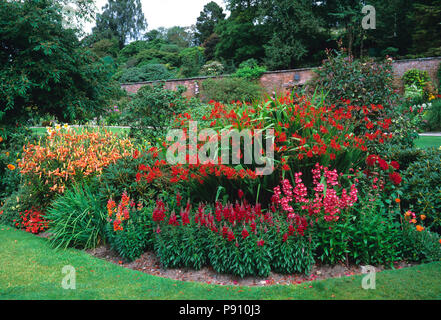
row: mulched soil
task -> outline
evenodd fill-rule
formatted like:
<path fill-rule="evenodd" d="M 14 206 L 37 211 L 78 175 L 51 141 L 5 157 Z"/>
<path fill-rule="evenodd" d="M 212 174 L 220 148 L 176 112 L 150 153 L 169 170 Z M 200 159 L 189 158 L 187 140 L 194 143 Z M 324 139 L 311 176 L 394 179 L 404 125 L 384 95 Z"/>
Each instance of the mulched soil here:
<path fill-rule="evenodd" d="M 90 250 L 86 250 L 86 252 L 98 258 L 103 259 L 118 265 L 145 273 L 166 278 L 183 281 L 192 281 L 210 284 L 225 285 L 254 286 L 264 286 L 278 284 L 298 284 L 309 281 L 321 279 L 333 278 L 337 278 L 362 274 L 361 266 L 350 265 L 348 266 L 342 264 L 331 266 L 317 264 L 313 266 L 311 274 L 309 276 L 302 274 L 294 274 L 290 275 L 271 273 L 267 278 L 251 277 L 242 278 L 215 272 L 211 267 L 205 267 L 200 270 L 182 269 L 163 269 L 160 264 L 159 260 L 153 252 L 146 252 L 138 259 L 130 263 L 126 262 L 107 246 L 103 246 Z M 401 261 L 394 264 L 395 269 L 412 266 L 413 264 Z M 388 269 L 383 266 L 375 266 L 378 272 Z"/>

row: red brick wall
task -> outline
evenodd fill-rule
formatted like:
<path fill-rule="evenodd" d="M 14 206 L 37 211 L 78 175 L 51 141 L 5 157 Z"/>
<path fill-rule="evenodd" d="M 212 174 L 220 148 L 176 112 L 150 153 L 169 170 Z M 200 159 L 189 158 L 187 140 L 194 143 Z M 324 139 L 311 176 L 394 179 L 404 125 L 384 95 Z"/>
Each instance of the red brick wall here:
<path fill-rule="evenodd" d="M 286 70 L 270 72 L 266 72 L 260 79 L 261 86 L 269 93 L 275 92 L 280 93 L 284 93 L 293 86 L 298 85 L 303 85 L 314 76 L 313 69 L 295 69 L 293 70 Z M 428 58 L 409 60 L 399 60 L 394 62 L 394 70 L 395 84 L 398 88 L 402 88 L 402 83 L 401 78 L 406 70 L 414 68 L 422 70 L 427 70 L 431 79 L 436 86 L 438 84 L 437 73 L 438 68 L 441 62 L 441 57 L 436 58 Z M 165 88 L 175 90 L 180 85 L 187 87 L 187 91 L 183 94 L 187 97 L 191 97 L 195 96 L 201 85 L 202 81 L 211 77 L 199 77 L 201 78 L 182 79 L 168 80 L 164 82 Z M 136 93 L 139 88 L 148 84 L 150 85 L 156 82 L 144 82 L 140 83 L 122 84 L 121 87 L 129 92 Z"/>

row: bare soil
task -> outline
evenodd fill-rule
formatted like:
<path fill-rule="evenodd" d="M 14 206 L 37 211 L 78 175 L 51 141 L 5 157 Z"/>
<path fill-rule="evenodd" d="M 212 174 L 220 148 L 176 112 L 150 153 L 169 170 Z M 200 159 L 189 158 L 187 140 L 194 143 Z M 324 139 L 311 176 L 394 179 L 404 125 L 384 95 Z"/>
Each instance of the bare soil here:
<path fill-rule="evenodd" d="M 271 272 L 267 278 L 249 277 L 242 278 L 226 274 L 219 274 L 210 267 L 205 267 L 200 270 L 184 269 L 163 269 L 159 260 L 153 252 L 146 252 L 138 259 L 132 262 L 126 262 L 107 246 L 102 246 L 97 248 L 85 251 L 96 257 L 130 269 L 153 275 L 176 280 L 200 282 L 209 284 L 226 285 L 253 286 L 264 286 L 278 284 L 298 284 L 309 281 L 321 279 L 334 278 L 338 278 L 362 274 L 361 266 L 340 264 L 331 266 L 318 264 L 314 265 L 310 275 L 298 274 L 293 274 L 289 275 L 283 274 L 279 274 Z M 394 263 L 394 267 L 397 269 L 414 265 L 403 261 Z M 383 266 L 375 266 L 376 270 L 379 272 L 389 268 Z"/>

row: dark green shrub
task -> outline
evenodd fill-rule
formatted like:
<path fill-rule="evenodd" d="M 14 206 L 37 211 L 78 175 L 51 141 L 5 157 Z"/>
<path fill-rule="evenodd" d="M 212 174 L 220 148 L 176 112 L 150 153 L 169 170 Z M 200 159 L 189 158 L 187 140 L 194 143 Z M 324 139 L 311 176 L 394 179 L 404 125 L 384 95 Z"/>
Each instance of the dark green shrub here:
<path fill-rule="evenodd" d="M 427 129 L 430 131 L 440 131 L 441 129 L 441 99 L 435 99 L 430 102 L 430 107 L 428 107 L 427 111 L 424 116 L 424 119 L 426 122 Z"/>
<path fill-rule="evenodd" d="M 326 59 L 321 67 L 315 70 L 317 77 L 312 81 L 312 85 L 319 90 L 327 91 L 327 103 L 341 103 L 341 99 L 350 100 L 351 104 L 359 106 L 374 104 L 381 104 L 387 109 L 395 105 L 397 96 L 394 92 L 393 85 L 393 73 L 391 60 L 386 60 L 382 62 L 376 62 L 372 60 L 357 60 L 342 51 L 333 54 L 328 50 Z M 360 111 L 360 117 L 364 116 Z"/>
<path fill-rule="evenodd" d="M 410 208 L 418 215 L 424 215 L 427 217 L 426 224 L 434 231 L 441 232 L 441 188 L 440 184 L 441 178 L 441 151 L 433 149 L 431 150 L 425 150 L 423 156 L 416 161 L 410 164 L 408 168 L 401 173 L 404 181 L 402 190 L 403 206 Z"/>
<path fill-rule="evenodd" d="M 150 86 L 148 85 L 141 87 L 129 105 L 129 116 L 128 120 L 131 121 L 131 130 L 130 135 L 142 141 L 144 140 L 153 142 L 157 137 L 164 137 L 169 128 L 172 120 L 172 115 L 180 113 L 188 108 L 188 101 L 181 95 L 186 89 L 180 86 L 177 91 L 169 90 L 165 89 L 162 84 Z"/>
<path fill-rule="evenodd" d="M 263 94 L 263 89 L 257 83 L 240 78 L 233 78 L 228 77 L 220 79 L 207 79 L 202 84 L 201 94 L 203 101 L 208 101 L 212 100 L 227 103 L 234 101 L 251 102 L 260 98 Z"/>
<path fill-rule="evenodd" d="M 278 239 L 279 245 L 273 247 L 271 253 L 272 257 L 271 268 L 275 272 L 288 274 L 299 273 L 309 273 L 311 268 L 314 263 L 314 258 L 312 250 L 312 245 L 307 237 L 289 237 L 284 243 L 282 239 Z M 277 237 L 284 237 L 280 234 L 277 234 Z"/>
<path fill-rule="evenodd" d="M 416 161 L 425 156 L 425 150 L 418 148 L 404 148 L 404 149 L 400 146 L 394 146 L 390 147 L 386 152 L 387 156 L 390 160 L 393 160 L 398 162 L 400 166 L 400 170 L 405 171 L 409 166 L 409 165 Z"/>
<path fill-rule="evenodd" d="M 120 74 L 117 80 L 123 83 L 138 82 L 148 81 L 165 80 L 169 79 L 174 77 L 174 74 L 168 70 L 164 65 L 158 64 L 146 64 L 139 67 L 135 67 L 127 69 Z"/>
<path fill-rule="evenodd" d="M 153 158 L 151 153 L 144 151 L 140 151 L 138 157 L 128 156 L 130 157 L 124 157 L 118 160 L 104 169 L 102 174 L 98 178 L 100 193 L 107 199 L 119 200 L 119 198 L 123 193 L 125 191 L 135 199 L 148 201 L 157 197 L 160 192 L 165 190 L 169 187 L 166 179 L 155 180 L 149 183 L 144 179 L 137 181 L 137 174 L 141 165 L 153 165 L 156 160 Z"/>
<path fill-rule="evenodd" d="M 52 234 L 50 240 L 51 245 L 56 248 L 62 248 L 73 247 L 89 249 L 104 243 L 104 229 L 106 221 L 106 214 L 102 198 L 96 192 L 96 187 L 85 184 L 81 185 L 77 184 L 70 188 L 62 195 L 55 199 L 49 208 L 46 215 L 46 219 L 50 220 L 49 231 Z"/>
<path fill-rule="evenodd" d="M 426 230 L 421 231 L 417 231 L 413 226 L 405 222 L 403 226 L 403 230 L 402 241 L 401 247 L 403 248 L 403 256 L 407 259 L 411 261 L 422 262 L 426 262 L 441 261 L 441 246 L 440 242 L 441 237 L 439 234 Z"/>

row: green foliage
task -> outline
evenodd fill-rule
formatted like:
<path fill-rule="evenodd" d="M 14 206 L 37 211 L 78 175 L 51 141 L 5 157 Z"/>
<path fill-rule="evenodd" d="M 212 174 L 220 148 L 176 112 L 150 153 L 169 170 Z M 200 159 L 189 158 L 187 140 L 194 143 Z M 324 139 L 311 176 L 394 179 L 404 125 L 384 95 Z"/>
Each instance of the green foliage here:
<path fill-rule="evenodd" d="M 427 71 L 425 71 L 417 69 L 408 69 L 404 74 L 402 78 L 403 81 L 406 86 L 415 85 L 418 89 L 422 90 L 430 80 L 429 76 Z"/>
<path fill-rule="evenodd" d="M 441 247 L 440 242 L 441 236 L 437 233 L 426 230 L 421 231 L 417 231 L 411 224 L 405 222 L 403 226 L 402 245 L 403 251 L 404 256 L 411 261 L 421 262 L 425 263 L 435 261 L 441 261 Z"/>
<path fill-rule="evenodd" d="M 52 234 L 50 240 L 52 246 L 58 248 L 77 247 L 87 249 L 94 248 L 104 243 L 104 229 L 106 222 L 106 214 L 101 196 L 96 191 L 96 187 L 88 184 L 78 184 L 66 190 L 66 192 L 53 201 L 47 212 L 46 219 L 50 220 L 49 231 Z"/>
<path fill-rule="evenodd" d="M 40 203 L 38 197 L 32 193 L 32 189 L 30 187 L 23 185 L 18 185 L 18 190 L 12 192 L 1 202 L 2 204 L 0 208 L 0 224 L 7 225 L 16 228 L 16 223 L 20 221 L 20 212 L 30 209 L 36 205 Z"/>
<path fill-rule="evenodd" d="M 14 126 L 5 126 L 0 128 L 0 200 L 8 196 L 19 189 L 20 183 L 20 178 L 17 160 L 21 158 L 22 149 L 24 145 L 30 142 L 36 141 L 37 136 L 31 132 L 28 128 L 21 126 L 16 127 Z M 7 169 L 9 164 L 15 166 L 14 170 Z"/>
<path fill-rule="evenodd" d="M 218 76 L 224 73 L 224 68 L 223 64 L 217 61 L 210 61 L 201 67 L 200 74 L 206 76 Z"/>
<path fill-rule="evenodd" d="M 436 99 L 434 100 L 433 100 L 429 103 L 430 105 L 424 115 L 424 119 L 426 122 L 426 126 L 429 131 L 441 131 L 441 99 Z"/>
<path fill-rule="evenodd" d="M 87 119 L 93 118 L 100 110 L 107 99 L 116 93 L 117 89 L 113 85 L 108 76 L 105 65 L 91 52 L 81 47 L 74 30 L 63 28 L 62 21 L 61 8 L 49 0 L 33 0 L 29 1 L 0 1 L 0 48 L 0 101 L 2 101 L 0 112 L 6 112 L 5 119 L 11 122 L 15 119 L 27 118 L 30 112 L 41 114 L 49 113 L 58 117 L 61 121 Z"/>
<path fill-rule="evenodd" d="M 441 95 L 441 62 L 440 62 L 437 73 L 438 83 L 438 91 Z"/>
<path fill-rule="evenodd" d="M 260 98 L 263 94 L 262 88 L 257 83 L 239 78 L 234 78 L 227 77 L 220 79 L 207 79 L 202 84 L 201 94 L 204 101 L 208 101 L 213 100 L 226 103 L 230 103 L 232 101 L 244 101 L 251 102 Z"/>
<path fill-rule="evenodd" d="M 412 163 L 417 161 L 421 159 L 425 155 L 425 151 L 419 148 L 403 148 L 400 146 L 395 145 L 390 148 L 387 152 L 388 158 L 398 162 L 400 166 L 400 170 L 405 171 Z"/>
<path fill-rule="evenodd" d="M 152 248 L 152 235 L 151 208 L 134 208 L 128 209 L 130 217 L 121 222 L 122 230 L 114 230 L 114 226 L 111 220 L 106 224 L 105 232 L 106 239 L 113 250 L 114 250 L 123 258 L 128 261 L 132 261 L 140 257 L 147 249 Z"/>
<path fill-rule="evenodd" d="M 198 75 L 201 68 L 205 64 L 204 52 L 204 48 L 200 47 L 190 47 L 192 48 L 187 48 L 183 50 L 178 54 L 181 60 L 181 64 L 180 73 L 183 77 L 192 77 Z"/>
<path fill-rule="evenodd" d="M 148 141 L 153 143 L 155 138 L 164 136 L 167 131 L 174 113 L 178 114 L 187 108 L 187 100 L 182 95 L 186 88 L 181 87 L 176 91 L 165 89 L 161 84 L 152 86 L 146 85 L 139 89 L 136 95 L 131 102 L 129 106 L 129 119 L 132 123 L 131 130 L 131 136 L 139 139 Z"/>
<path fill-rule="evenodd" d="M 441 151 L 433 149 L 424 151 L 424 155 L 414 162 L 410 164 L 406 170 L 401 173 L 405 182 L 402 188 L 402 196 L 405 201 L 403 205 L 411 209 L 418 215 L 426 215 L 426 225 L 436 232 L 441 232 L 441 187 L 439 183 L 441 180 Z"/>
<path fill-rule="evenodd" d="M 250 59 L 240 64 L 239 68 L 236 71 L 232 76 L 234 77 L 241 78 L 251 81 L 252 80 L 256 80 L 260 78 L 265 71 L 266 73 L 266 68 L 258 65 L 256 60 L 254 59 Z"/>
<path fill-rule="evenodd" d="M 103 39 L 98 41 L 93 44 L 91 49 L 98 57 L 103 58 L 107 56 L 110 56 L 116 58 L 119 52 L 118 41 L 115 37 L 111 39 Z"/>
<path fill-rule="evenodd" d="M 395 104 L 396 95 L 392 87 L 393 82 L 392 61 L 388 60 L 378 63 L 371 60 L 365 61 L 357 60 L 350 56 L 348 56 L 342 51 L 338 52 L 334 55 L 327 51 L 328 58 L 319 69 L 314 70 L 318 76 L 312 83 L 319 90 L 327 91 L 327 99 L 328 103 L 341 103 L 340 99 L 346 99 L 350 100 L 352 105 L 360 106 L 374 104 L 382 104 L 385 108 L 389 108 Z"/>
<path fill-rule="evenodd" d="M 196 37 L 198 42 L 201 44 L 214 33 L 215 28 L 220 21 L 224 20 L 226 15 L 223 11 L 222 7 L 220 7 L 216 2 L 212 1 L 204 5 L 203 11 L 200 12 L 200 16 L 197 19 L 196 26 L 197 32 Z"/>
<path fill-rule="evenodd" d="M 102 174 L 98 177 L 100 193 L 107 199 L 113 199 L 117 200 L 120 195 L 125 191 L 136 199 L 147 201 L 156 198 L 159 193 L 167 189 L 167 180 L 156 180 L 150 183 L 144 180 L 137 182 L 137 175 L 140 165 L 153 165 L 155 161 L 150 152 L 140 152 L 139 156 L 135 160 L 132 156 L 120 158 L 116 163 L 110 165 L 104 169 Z"/>
<path fill-rule="evenodd" d="M 93 33 L 102 38 L 111 38 L 116 37 L 118 40 L 119 48 L 122 49 L 128 39 L 133 39 L 137 40 L 140 36 L 141 32 L 147 28 L 147 22 L 142 11 L 142 8 L 140 0 L 109 0 L 103 8 L 103 12 L 97 15 L 96 22 L 96 26 L 92 29 Z"/>
<path fill-rule="evenodd" d="M 119 75 L 118 80 L 123 83 L 138 82 L 148 81 L 165 80 L 175 77 L 173 73 L 167 70 L 166 66 L 159 64 L 147 64 L 137 68 L 136 67 L 127 69 L 125 70 Z"/>

